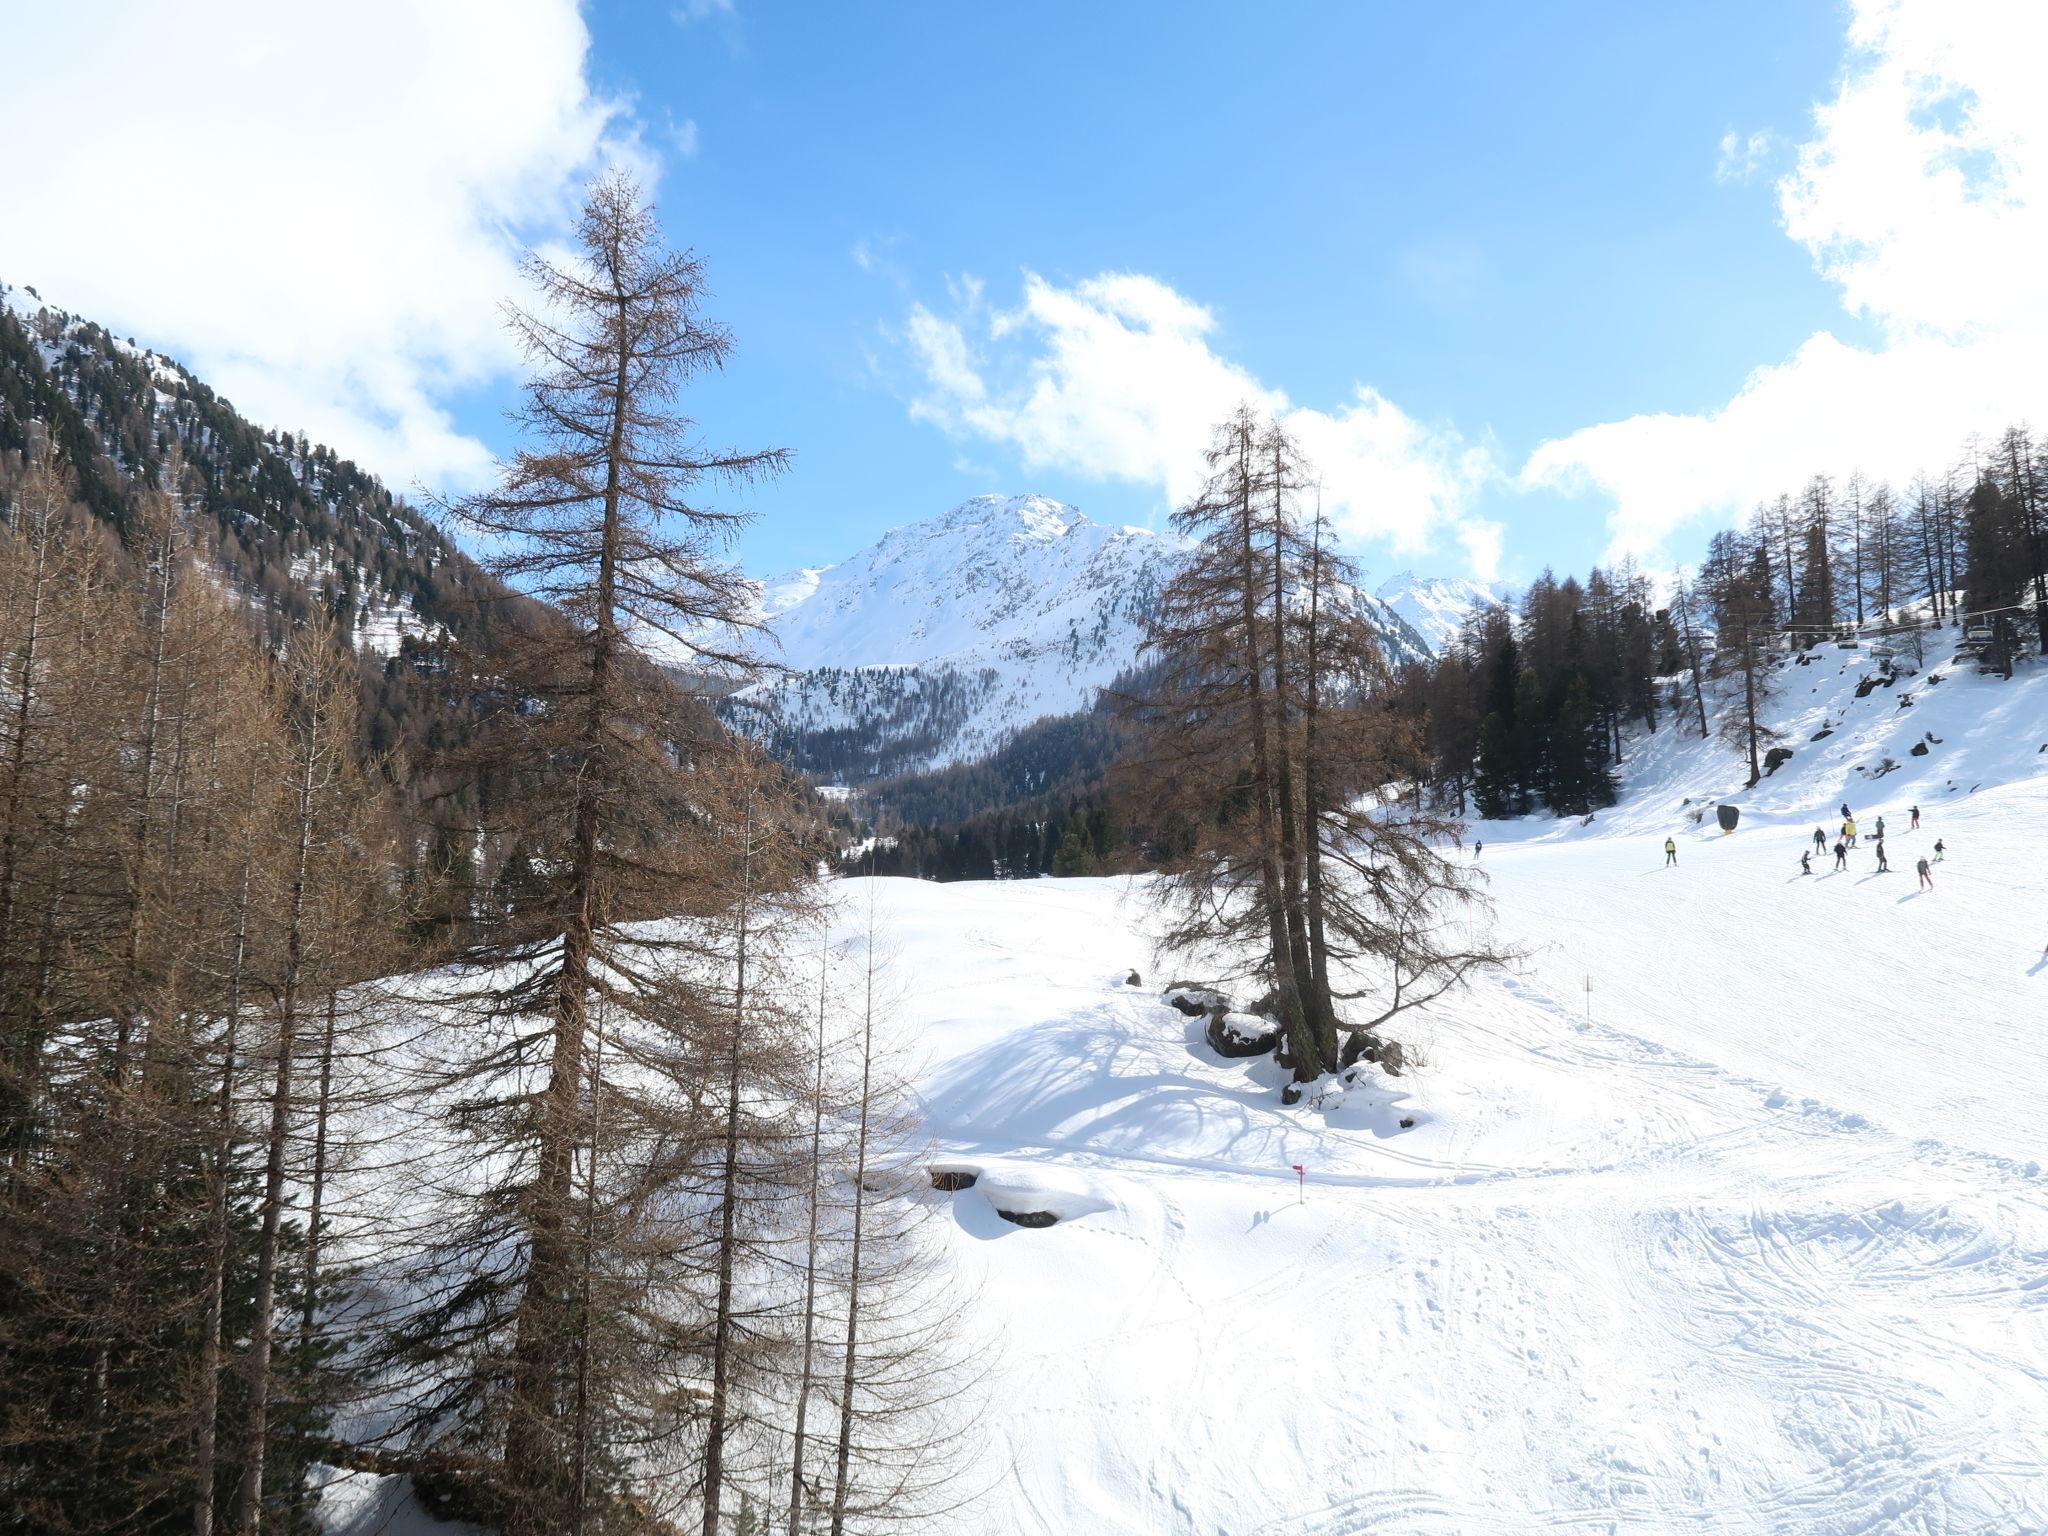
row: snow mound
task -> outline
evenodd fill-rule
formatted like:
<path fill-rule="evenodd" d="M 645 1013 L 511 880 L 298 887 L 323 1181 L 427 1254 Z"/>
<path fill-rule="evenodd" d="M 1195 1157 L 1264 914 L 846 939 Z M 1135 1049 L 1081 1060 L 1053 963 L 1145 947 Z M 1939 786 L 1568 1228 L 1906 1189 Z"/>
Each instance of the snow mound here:
<path fill-rule="evenodd" d="M 981 1166 L 973 1192 L 1001 1219 L 1018 1226 L 1050 1226 L 1115 1209 L 1117 1202 L 1103 1191 L 1099 1181 L 1071 1168 L 1006 1163 Z"/>

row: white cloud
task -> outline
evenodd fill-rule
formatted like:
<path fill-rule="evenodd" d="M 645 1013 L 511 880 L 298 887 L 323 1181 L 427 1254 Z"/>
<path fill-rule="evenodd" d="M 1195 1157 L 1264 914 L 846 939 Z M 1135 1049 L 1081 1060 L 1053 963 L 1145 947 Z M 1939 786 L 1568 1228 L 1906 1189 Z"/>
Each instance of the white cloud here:
<path fill-rule="evenodd" d="M 667 137 L 674 152 L 682 159 L 694 159 L 700 150 L 699 127 L 695 119 L 690 118 L 677 122 L 671 120 Z"/>
<path fill-rule="evenodd" d="M 1747 180 L 1762 168 L 1776 149 L 1776 137 L 1768 130 L 1758 130 L 1745 135 L 1731 129 L 1721 138 L 1715 176 L 1717 182 L 1737 182 Z"/>
<path fill-rule="evenodd" d="M 1503 553 L 1504 525 L 1497 521 L 1475 518 L 1463 518 L 1456 523 L 1455 534 L 1466 555 L 1473 576 L 1480 581 L 1490 583 L 1498 580 Z"/>
<path fill-rule="evenodd" d="M 396 480 L 462 485 L 488 472 L 487 450 L 456 428 L 441 401 L 517 366 L 498 305 L 517 293 L 521 243 L 559 229 L 586 177 L 611 159 L 650 168 L 626 108 L 592 89 L 584 70 L 589 38 L 576 0 L 374 0 L 310 9 L 248 0 L 184 9 L 138 2 L 121 6 L 16 6 L 8 21 L 9 82 L 0 96 L 0 200 L 0 276 L 180 358 L 258 421 L 306 431 Z"/>
<path fill-rule="evenodd" d="M 977 280 L 955 282 L 949 317 L 918 303 L 910 312 L 903 337 L 923 372 L 923 389 L 911 403 L 912 414 L 954 434 L 1009 446 L 1027 469 L 1061 469 L 1088 477 L 1155 487 L 1167 501 L 1182 502 L 1199 487 L 1213 427 L 1242 401 L 1283 419 L 1323 475 L 1324 506 L 1348 541 L 1385 541 L 1398 555 L 1426 552 L 1439 529 L 1450 529 L 1477 564 L 1498 560 L 1498 536 L 1466 538 L 1456 526 L 1477 487 L 1493 473 L 1490 453 L 1447 430 L 1423 425 L 1368 385 L 1332 411 L 1299 406 L 1214 349 L 1215 316 L 1162 282 L 1142 274 L 1108 273 L 1063 288 L 1027 272 L 1018 306 L 990 311 Z"/>
<path fill-rule="evenodd" d="M 1584 429 L 1538 447 L 1521 472 L 1524 484 L 1591 488 L 1611 497 L 1614 549 L 1649 554 L 1690 518 L 1739 515 L 1757 499 L 1796 487 L 1813 473 L 1861 469 L 1896 481 L 1949 462 L 1969 433 L 2048 414 L 2048 262 L 2048 95 L 2038 89 L 2036 62 L 2048 48 L 2048 8 L 1936 0 L 1857 0 L 1849 28 L 1850 62 L 1834 97 L 1816 108 L 1814 132 L 1776 191 L 1785 232 L 1809 251 L 1817 271 L 1839 287 L 1844 308 L 1878 326 L 1881 344 L 1862 348 L 1818 332 L 1786 359 L 1757 369 L 1726 406 L 1697 414 L 1640 416 Z"/>

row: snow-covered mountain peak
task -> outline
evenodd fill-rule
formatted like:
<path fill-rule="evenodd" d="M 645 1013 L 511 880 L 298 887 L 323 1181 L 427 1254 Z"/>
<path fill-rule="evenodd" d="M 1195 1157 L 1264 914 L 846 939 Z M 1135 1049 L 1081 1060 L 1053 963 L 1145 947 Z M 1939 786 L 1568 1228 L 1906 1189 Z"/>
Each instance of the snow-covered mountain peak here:
<path fill-rule="evenodd" d="M 1126 664 L 1135 648 L 1135 625 L 1185 543 L 1176 536 L 1101 526 L 1071 506 L 1040 495 L 974 497 L 937 517 L 892 528 L 868 548 L 835 565 L 803 569 L 764 583 L 760 602 L 785 664 L 799 668 L 948 663 L 973 666 L 1024 660 L 1058 649 L 1071 661 L 1116 651 L 1115 665 Z"/>
<path fill-rule="evenodd" d="M 1009 733 L 1046 716 L 1089 709 L 1102 689 L 1137 662 L 1143 628 L 1159 593 L 1194 547 L 1179 532 L 1099 524 L 1072 506 L 1042 495 L 974 496 L 938 516 L 893 527 L 871 545 L 837 564 L 799 569 L 760 585 L 760 611 L 783 675 L 746 693 L 782 740 L 802 739 L 807 765 L 828 773 L 867 776 L 972 759 L 993 750 Z M 1367 597 L 1362 602 L 1396 662 L 1428 655 L 1428 641 L 1388 605 Z"/>
<path fill-rule="evenodd" d="M 1029 541 L 1044 542 L 1059 538 L 1080 525 L 1093 525 L 1079 509 L 1050 498 L 1032 494 L 1013 496 L 989 493 L 972 497 L 926 525 L 949 531 L 984 529 Z"/>
<path fill-rule="evenodd" d="M 1416 631 L 1433 651 L 1440 652 L 1454 638 L 1467 618 L 1486 608 L 1502 605 L 1510 596 L 1510 589 L 1500 584 L 1486 584 L 1470 578 L 1421 576 L 1407 569 L 1380 583 L 1375 595 Z"/>

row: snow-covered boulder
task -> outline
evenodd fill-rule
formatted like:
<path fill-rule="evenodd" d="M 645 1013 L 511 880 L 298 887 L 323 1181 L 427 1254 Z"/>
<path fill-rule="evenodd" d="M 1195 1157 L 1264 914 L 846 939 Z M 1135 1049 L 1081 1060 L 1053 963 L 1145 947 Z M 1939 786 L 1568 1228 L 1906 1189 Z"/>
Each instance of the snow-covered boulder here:
<path fill-rule="evenodd" d="M 932 1187 L 937 1190 L 950 1192 L 973 1188 L 981 1173 L 981 1164 L 972 1162 L 941 1160 L 929 1164 Z"/>
<path fill-rule="evenodd" d="M 1358 1031 L 1348 1035 L 1340 1053 L 1340 1067 L 1348 1068 L 1360 1061 L 1372 1062 L 1389 1076 L 1400 1077 L 1406 1064 L 1406 1054 L 1400 1042 L 1384 1039 L 1368 1031 Z"/>
<path fill-rule="evenodd" d="M 1205 1039 L 1219 1055 L 1231 1058 L 1253 1057 L 1270 1053 L 1279 1044 L 1279 1027 L 1275 1021 L 1250 1013 L 1218 1011 L 1211 1013 L 1205 1032 Z"/>
<path fill-rule="evenodd" d="M 985 1167 L 976 1189 L 1003 1220 L 1020 1227 L 1041 1228 L 1110 1209 L 1113 1203 L 1101 1194 L 1085 1174 L 1072 1169 L 1005 1164 L 998 1167 Z"/>
<path fill-rule="evenodd" d="M 1191 1017 L 1198 1017 L 1218 1011 L 1230 1011 L 1231 1000 L 1219 991 L 1205 984 L 1186 982 L 1173 982 L 1164 991 L 1164 1000 L 1179 1011 Z"/>

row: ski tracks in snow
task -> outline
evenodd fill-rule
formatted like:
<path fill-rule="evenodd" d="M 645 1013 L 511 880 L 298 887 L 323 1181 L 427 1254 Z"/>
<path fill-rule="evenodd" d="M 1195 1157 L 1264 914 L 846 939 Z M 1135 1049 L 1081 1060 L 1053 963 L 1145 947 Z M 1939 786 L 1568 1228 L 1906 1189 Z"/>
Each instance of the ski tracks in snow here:
<path fill-rule="evenodd" d="M 1429 1023 L 1438 1067 L 1403 1080 L 1371 1079 L 1335 1114 L 1281 1106 L 1257 1067 L 1217 1060 L 1154 992 L 1112 984 L 1138 940 L 1107 882 L 968 891 L 955 887 L 920 918 L 935 937 L 948 926 L 993 978 L 931 977 L 932 1008 L 963 1018 L 958 1048 L 926 1080 L 933 1129 L 950 1154 L 1057 1168 L 1085 1180 L 1106 1208 L 1052 1228 L 981 1244 L 988 1325 L 1009 1337 L 994 1423 L 1015 1467 L 1014 1494 L 988 1513 L 991 1533 L 1162 1532 L 1188 1536 L 1332 1536 L 1353 1532 L 1599 1531 L 1949 1536 L 2048 1530 L 2048 1187 L 2040 1163 L 1937 1121 L 1897 1130 L 1836 1099 L 1810 1040 L 1768 1081 L 1753 1047 L 1717 1060 L 1711 1034 L 1597 989 L 1590 1021 L 1556 954 L 1480 985 Z M 1297 1205 L 1292 1161 L 1310 1166 L 1306 1205 Z M 1391 1105 L 1418 1127 L 1390 1134 Z"/>

